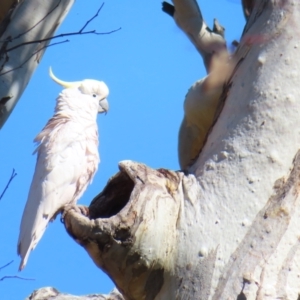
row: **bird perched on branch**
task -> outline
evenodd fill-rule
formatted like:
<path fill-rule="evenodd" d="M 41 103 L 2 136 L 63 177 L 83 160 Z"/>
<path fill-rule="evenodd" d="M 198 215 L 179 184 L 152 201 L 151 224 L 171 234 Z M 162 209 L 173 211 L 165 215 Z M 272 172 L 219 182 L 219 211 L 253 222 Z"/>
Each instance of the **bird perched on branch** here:
<path fill-rule="evenodd" d="M 25 267 L 31 250 L 33 250 L 42 236 L 49 222 L 66 206 L 74 204 L 82 195 L 91 182 L 100 162 L 98 150 L 98 129 L 96 121 L 97 114 L 107 112 L 109 108 L 107 98 L 109 91 L 105 82 L 88 79 L 76 82 L 64 82 L 55 77 L 50 69 L 50 77 L 57 83 L 66 88 L 58 95 L 54 115 L 34 140 L 39 144 L 36 150 L 37 154 L 36 166 L 21 223 L 17 251 L 21 258 L 19 271 Z"/>

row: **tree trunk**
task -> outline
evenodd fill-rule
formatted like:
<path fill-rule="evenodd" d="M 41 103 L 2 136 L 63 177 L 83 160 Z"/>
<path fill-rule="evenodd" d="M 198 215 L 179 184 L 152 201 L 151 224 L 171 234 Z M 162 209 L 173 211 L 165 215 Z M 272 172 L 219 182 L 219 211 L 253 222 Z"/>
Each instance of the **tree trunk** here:
<path fill-rule="evenodd" d="M 0 53 L 0 75 L 1 79 L 0 90 L 0 128 L 2 127 L 17 103 L 28 83 L 35 69 L 38 65 L 50 41 L 56 30 L 67 14 L 75 0 L 55 0 L 49 1 L 19 0 L 3 0 L 3 4 L 0 9 L 0 38 L 1 42 Z"/>
<path fill-rule="evenodd" d="M 300 80 L 299 24 L 300 2 L 289 0 L 282 1 L 256 0 L 251 2 L 251 12 L 240 43 L 231 63 L 234 69 L 228 79 L 227 69 L 221 78 L 227 78 L 220 100 L 220 104 L 203 148 L 191 167 L 184 172 L 161 169 L 154 170 L 142 164 L 129 161 L 119 163 L 120 172 L 110 179 L 106 187 L 91 203 L 89 218 L 74 210 L 68 211 L 65 217 L 65 225 L 68 232 L 88 253 L 96 265 L 110 276 L 125 299 L 240 299 L 299 299 L 300 289 L 300 258 L 298 221 L 300 217 L 298 190 L 300 185 L 300 117 L 300 91 L 298 87 Z M 203 57 L 209 71 L 214 51 L 220 49 L 221 42 L 213 43 L 218 46 L 212 50 L 211 43 L 202 43 L 203 30 L 208 30 L 194 1 L 184 0 L 174 0 L 175 7 L 173 15 L 177 23 L 187 34 Z M 212 33 L 211 42 L 217 41 Z"/>

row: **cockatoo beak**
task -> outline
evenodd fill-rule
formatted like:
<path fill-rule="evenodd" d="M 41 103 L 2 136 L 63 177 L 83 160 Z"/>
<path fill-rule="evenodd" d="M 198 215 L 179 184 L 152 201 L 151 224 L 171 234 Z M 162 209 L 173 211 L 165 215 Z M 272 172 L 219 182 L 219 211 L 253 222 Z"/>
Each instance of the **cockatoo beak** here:
<path fill-rule="evenodd" d="M 106 98 L 105 98 L 101 100 L 100 99 L 99 104 L 98 113 L 104 113 L 106 114 L 109 108 L 109 106 L 108 102 Z"/>
<path fill-rule="evenodd" d="M 81 82 L 66 82 L 59 79 L 53 74 L 52 69 L 53 68 L 49 67 L 49 74 L 52 79 L 57 83 L 65 88 L 75 88 L 80 86 Z"/>

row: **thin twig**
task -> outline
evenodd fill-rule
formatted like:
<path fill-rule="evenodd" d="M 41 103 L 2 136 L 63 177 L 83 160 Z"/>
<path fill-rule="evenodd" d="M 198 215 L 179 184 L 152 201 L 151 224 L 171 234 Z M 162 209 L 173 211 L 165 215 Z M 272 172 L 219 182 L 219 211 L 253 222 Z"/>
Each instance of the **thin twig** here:
<path fill-rule="evenodd" d="M 31 278 L 27 278 L 21 277 L 17 275 L 5 275 L 7 276 L 2 276 L 4 277 L 0 278 L 0 281 L 2 281 L 6 279 L 18 279 L 30 281 L 34 280 L 36 279 Z M 5 268 L 14 262 L 12 261 L 14 260 L 11 261 L 3 266 L 1 268 L 0 266 L 0 270 L 4 269 Z"/>
<path fill-rule="evenodd" d="M 99 14 L 104 5 L 104 3 L 102 3 L 100 7 L 94 16 L 87 21 L 81 29 L 77 32 L 76 32 L 61 34 L 48 38 L 32 41 L 22 43 L 8 49 L 7 48 L 5 52 L 7 55 L 7 52 L 14 50 L 22 46 L 30 44 L 40 43 L 49 41 L 53 39 L 69 36 L 78 35 L 90 34 L 101 35 L 105 35 L 113 33 L 118 31 L 121 30 L 121 27 L 117 29 L 111 31 L 105 32 L 96 32 L 96 30 L 88 31 L 84 32 L 84 30 L 90 22 L 96 18 Z M 48 47 L 64 43 L 69 42 L 69 40 L 64 40 L 66 41 L 59 42 L 44 46 L 31 54 L 24 62 L 17 67 L 9 70 L 2 73 L 0 73 L 0 76 L 4 75 L 15 70 L 20 68 L 24 65 L 35 55 L 39 52 Z M 31 28 L 30 30 L 26 31 L 26 33 L 33 29 L 36 26 L 50 14 L 53 10 L 51 10 L 45 17 L 32 27 Z M 19 37 L 24 34 L 24 33 L 18 36 Z M 1 196 L 0 199 L 1 201 Z"/>
<path fill-rule="evenodd" d="M 1 195 L 0 196 L 0 201 L 4 195 L 10 184 L 17 174 L 15 171 L 15 169 L 13 169 L 11 176 L 8 182 Z"/>
<path fill-rule="evenodd" d="M 22 46 L 32 44 L 44 42 L 58 38 L 69 36 L 80 35 L 90 34 L 101 35 L 105 35 L 113 33 L 118 31 L 122 28 L 120 26 L 120 28 L 107 32 L 99 33 L 94 30 L 85 32 L 79 32 L 81 31 L 76 32 L 61 34 L 51 37 L 43 39 L 32 41 L 22 43 L 10 48 L 5 51 L 6 53 L 10 51 L 14 50 Z"/>
<path fill-rule="evenodd" d="M 117 29 L 106 32 L 96 32 L 96 30 L 93 30 L 84 32 L 84 30 L 90 22 L 96 18 L 99 14 L 101 10 L 104 5 L 104 3 L 102 3 L 100 7 L 94 16 L 88 20 L 80 30 L 76 32 L 61 34 L 51 37 L 38 40 L 37 40 L 26 42 L 21 43 L 5 50 L 6 53 L 16 49 L 22 46 L 32 44 L 44 42 L 54 39 L 68 36 L 81 35 L 87 34 L 104 35 L 111 34 L 120 30 L 121 30 L 121 26 Z"/>
<path fill-rule="evenodd" d="M 97 12 L 92 18 L 88 20 L 84 26 L 83 26 L 79 32 L 82 33 L 85 28 L 86 28 L 89 23 L 97 17 L 98 17 L 99 13 L 103 7 L 104 6 L 104 2 L 103 2 Z"/>
<path fill-rule="evenodd" d="M 62 44 L 68 42 L 69 42 L 69 40 L 65 40 L 65 41 L 58 42 L 50 44 L 51 45 L 46 45 L 39 49 L 33 53 L 21 64 L 19 66 L 9 70 L 2 73 L 0 73 L 0 77 L 1 76 L 16 70 L 22 67 L 35 55 L 44 49 L 55 45 Z M 1 197 L 0 199 L 1 201 Z"/>
<path fill-rule="evenodd" d="M 30 278 L 26 278 L 15 275 L 13 276 L 2 276 L 4 277 L 0 278 L 0 281 L 2 281 L 6 279 L 19 279 L 28 281 L 32 281 L 36 279 Z"/>
<path fill-rule="evenodd" d="M 0 271 L 1 270 L 5 268 L 14 262 L 13 260 L 8 263 L 0 267 Z"/>

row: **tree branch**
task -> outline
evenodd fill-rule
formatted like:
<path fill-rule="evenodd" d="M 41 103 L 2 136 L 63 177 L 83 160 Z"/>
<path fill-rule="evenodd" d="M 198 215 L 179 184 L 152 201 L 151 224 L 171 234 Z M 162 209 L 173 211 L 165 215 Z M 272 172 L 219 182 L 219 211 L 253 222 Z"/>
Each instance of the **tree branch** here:
<path fill-rule="evenodd" d="M 0 267 L 0 271 L 8 266 L 13 263 L 13 260 L 8 263 Z"/>
<path fill-rule="evenodd" d="M 94 16 L 88 20 L 80 30 L 76 32 L 61 34 L 51 37 L 38 40 L 30 41 L 21 43 L 5 50 L 5 53 L 7 53 L 14 50 L 26 45 L 41 43 L 49 41 L 55 39 L 68 36 L 81 35 L 90 34 L 101 35 L 105 35 L 113 33 L 118 31 L 121 30 L 121 27 L 117 29 L 107 32 L 100 33 L 95 31 L 96 30 L 88 31 L 84 32 L 84 30 L 90 22 L 96 18 L 99 14 L 104 4 L 103 2 L 102 4 Z M 69 40 L 65 40 L 65 41 L 49 44 L 51 45 L 46 45 L 33 52 L 31 55 L 18 66 L 14 68 L 1 73 L 0 72 L 0 76 L 4 75 L 8 73 L 16 70 L 20 68 L 26 64 L 32 57 L 41 51 L 48 47 L 64 43 L 69 42 Z M 23 33 L 14 38 L 10 39 L 9 41 L 5 41 L 5 42 L 9 42 L 18 38 L 27 33 L 34 28 L 48 16 L 52 13 L 57 6 L 56 6 L 44 17 L 36 24 L 29 29 L 27 30 Z M 3 40 L 2 43 L 4 43 Z"/>
<path fill-rule="evenodd" d="M 89 23 L 97 17 L 98 17 L 99 13 L 104 5 L 104 2 L 103 2 L 98 10 L 94 16 L 86 22 L 86 23 L 79 32 L 81 33 L 87 26 Z"/>
<path fill-rule="evenodd" d="M 85 23 L 85 24 L 79 31 L 75 32 L 61 34 L 51 37 L 38 40 L 30 41 L 21 43 L 10 48 L 6 49 L 6 53 L 14 50 L 22 46 L 33 44 L 40 43 L 67 36 L 82 35 L 88 34 L 103 35 L 111 34 L 120 30 L 121 30 L 121 27 L 117 29 L 106 32 L 96 32 L 96 30 L 89 31 L 85 32 L 83 31 L 91 21 L 95 19 L 99 14 L 104 4 L 105 3 L 103 3 L 94 16 Z M 31 29 L 35 27 L 36 25 L 35 26 L 31 28 Z M 29 31 L 31 30 L 27 30 L 27 32 Z"/>
<path fill-rule="evenodd" d="M 12 173 L 9 180 L 8 181 L 8 182 L 3 191 L 1 195 L 0 196 L 0 200 L 1 200 L 9 186 L 12 181 L 17 175 L 17 173 L 15 173 L 15 169 L 13 169 Z"/>
<path fill-rule="evenodd" d="M 175 22 L 188 37 L 194 45 L 202 57 L 206 68 L 208 73 L 210 70 L 211 60 L 213 55 L 217 54 L 221 52 L 226 51 L 226 44 L 224 38 L 224 29 L 215 18 L 213 31 L 211 30 L 204 20 L 202 16 L 200 8 L 195 0 L 173 0 L 174 6 L 166 2 L 162 2 L 162 10 L 169 15 L 173 17 Z"/>
<path fill-rule="evenodd" d="M 1 276 L 0 281 L 4 281 L 6 279 L 14 279 L 29 280 L 36 280 L 34 279 L 26 278 L 15 275 L 11 275 L 9 276 L 7 275 L 2 277 Z M 0 271 L 7 267 L 13 263 L 13 260 L 8 263 L 0 267 Z"/>
<path fill-rule="evenodd" d="M 4 281 L 6 279 L 18 279 L 22 280 L 31 281 L 36 280 L 34 279 L 26 278 L 15 275 L 11 276 L 2 276 L 4 277 L 0 278 L 0 281 Z"/>
<path fill-rule="evenodd" d="M 31 58 L 43 50 L 52 46 L 53 46 L 69 42 L 69 40 L 64 40 L 66 41 L 56 42 L 58 43 L 47 44 L 44 46 L 40 48 L 34 52 L 22 63 L 18 66 L 14 68 L 1 73 L 0 72 L 0 76 L 4 75 L 11 72 L 23 67 Z"/>

